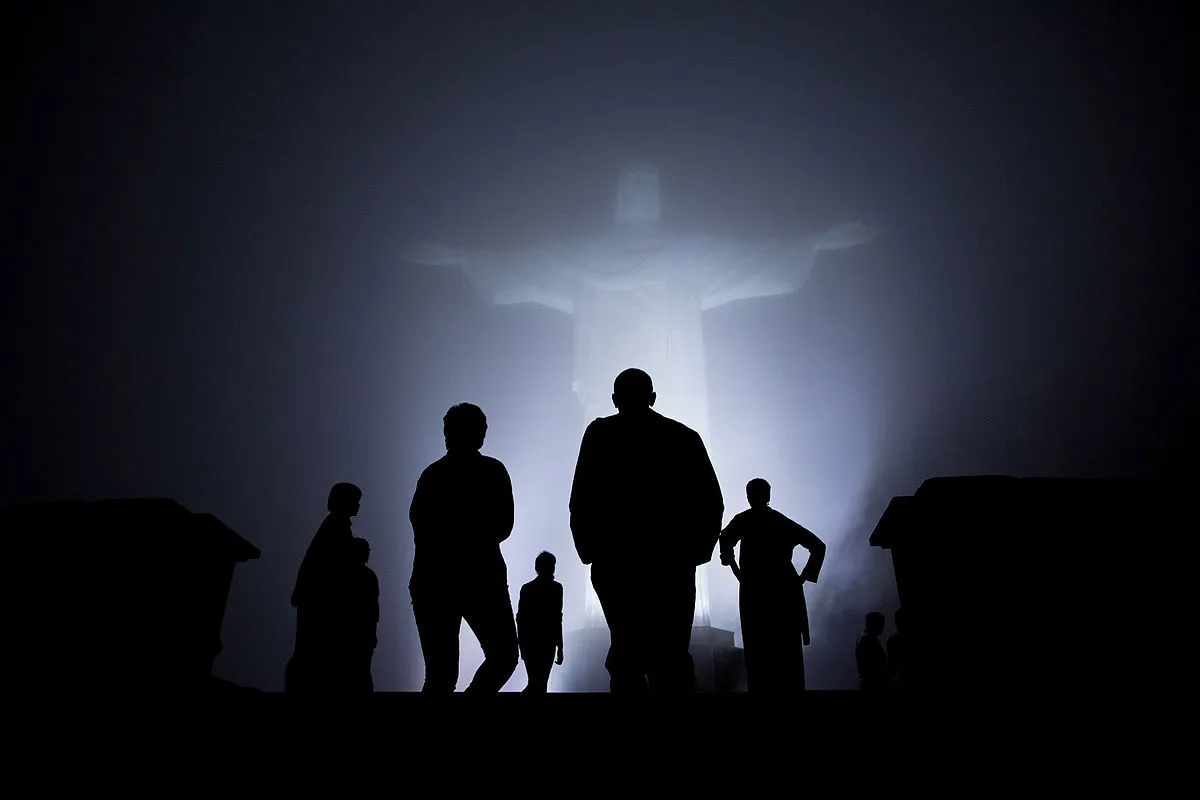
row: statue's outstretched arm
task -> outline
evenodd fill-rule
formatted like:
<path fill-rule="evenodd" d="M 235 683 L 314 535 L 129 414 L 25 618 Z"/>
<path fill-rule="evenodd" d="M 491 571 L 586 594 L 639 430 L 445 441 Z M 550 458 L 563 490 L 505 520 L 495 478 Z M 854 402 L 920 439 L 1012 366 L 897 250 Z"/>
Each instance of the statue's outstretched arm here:
<path fill-rule="evenodd" d="M 846 248 L 870 241 L 880 234 L 881 229 L 856 222 L 833 227 L 820 234 L 796 237 L 769 239 L 758 241 L 716 240 L 707 248 L 704 256 L 700 259 L 702 307 L 706 310 L 738 300 L 785 294 L 800 290 L 810 275 L 820 251 Z"/>
<path fill-rule="evenodd" d="M 535 303 L 568 313 L 573 313 L 572 295 L 565 271 L 559 267 L 551 253 L 541 248 L 532 248 L 524 250 L 473 250 L 457 248 L 434 242 L 422 242 L 407 249 L 402 255 L 403 260 L 416 264 L 435 266 L 455 266 L 462 269 L 478 294 L 487 302 L 495 304 Z"/>
<path fill-rule="evenodd" d="M 874 239 L 882 233 L 882 228 L 865 224 L 861 222 L 852 222 L 835 226 L 814 237 L 814 245 L 817 250 L 835 250 L 854 246 L 868 242 Z"/>

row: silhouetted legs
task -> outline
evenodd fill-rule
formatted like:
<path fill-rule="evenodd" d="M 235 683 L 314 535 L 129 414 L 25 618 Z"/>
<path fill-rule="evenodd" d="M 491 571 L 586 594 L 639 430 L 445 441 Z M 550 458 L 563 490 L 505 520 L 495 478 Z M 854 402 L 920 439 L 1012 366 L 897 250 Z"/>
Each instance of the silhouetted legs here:
<path fill-rule="evenodd" d="M 798 617 L 800 607 L 795 592 L 756 588 L 744 582 L 739 587 L 739 601 L 748 692 L 755 694 L 779 695 L 805 691 L 805 682 L 801 621 Z"/>
<path fill-rule="evenodd" d="M 529 648 L 524 649 L 524 662 L 528 678 L 528 684 L 524 691 L 528 693 L 543 694 L 548 691 L 548 681 L 552 668 L 555 656 L 555 648 L 552 644 L 549 648 L 540 647 L 531 652 Z"/>
<path fill-rule="evenodd" d="M 452 596 L 440 597 L 430 590 L 422 593 L 412 592 L 413 611 L 425 665 L 425 678 L 421 692 L 432 693 L 454 693 L 457 683 L 459 660 L 459 634 L 462 619 L 461 610 L 455 607 Z"/>
<path fill-rule="evenodd" d="M 347 655 L 345 651 L 347 643 L 339 634 L 342 621 L 325 609 L 303 607 L 298 609 L 295 651 L 285 669 L 285 693 L 317 694 L 343 693 L 352 690 L 347 681 L 349 674 L 344 667 Z"/>
<path fill-rule="evenodd" d="M 499 584 L 473 594 L 463 611 L 463 616 L 480 643 L 484 656 L 484 660 L 465 691 L 469 693 L 495 693 L 500 691 L 515 671 L 519 660 L 519 651 L 514 617 L 507 585 Z"/>
<path fill-rule="evenodd" d="M 694 666 L 689 650 L 695 603 L 695 569 L 679 570 L 674 574 L 663 571 L 651 571 L 636 566 L 610 565 L 593 565 L 592 582 L 609 626 L 611 641 L 605 665 L 610 674 L 610 690 L 615 694 L 678 694 L 692 692 L 695 688 Z"/>
<path fill-rule="evenodd" d="M 472 693 L 494 693 L 499 691 L 515 671 L 518 661 L 518 650 L 515 623 L 507 586 L 500 584 L 490 587 L 470 587 L 461 593 L 448 589 L 412 591 L 413 609 L 425 663 L 425 680 L 421 691 L 429 693 L 452 693 L 456 689 L 459 661 L 459 634 L 464 618 L 479 641 L 484 654 L 484 661 L 478 669 L 466 691 Z"/>

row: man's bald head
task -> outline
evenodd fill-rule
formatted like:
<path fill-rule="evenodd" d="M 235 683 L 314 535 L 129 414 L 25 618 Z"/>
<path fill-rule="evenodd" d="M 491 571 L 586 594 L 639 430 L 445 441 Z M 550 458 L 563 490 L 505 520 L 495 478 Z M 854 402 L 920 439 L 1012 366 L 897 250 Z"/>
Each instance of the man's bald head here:
<path fill-rule="evenodd" d="M 635 411 L 649 409 L 654 403 L 656 398 L 651 377 L 641 369 L 631 368 L 625 370 L 618 375 L 614 382 L 614 391 L 612 397 L 613 404 L 620 411 Z"/>

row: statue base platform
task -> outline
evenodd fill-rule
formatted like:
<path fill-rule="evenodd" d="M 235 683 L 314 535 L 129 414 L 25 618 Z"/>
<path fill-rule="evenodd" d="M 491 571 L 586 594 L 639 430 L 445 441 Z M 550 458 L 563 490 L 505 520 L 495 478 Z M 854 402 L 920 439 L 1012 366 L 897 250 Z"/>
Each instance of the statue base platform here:
<path fill-rule="evenodd" d="M 694 626 L 692 632 L 690 650 L 695 666 L 697 692 L 723 694 L 745 691 L 746 685 L 743 650 L 734 646 L 734 632 L 709 626 Z M 561 667 L 555 667 L 549 687 L 552 692 L 609 693 L 609 675 L 604 665 L 610 643 L 610 635 L 607 626 L 580 629 L 565 635 L 565 664 Z"/>

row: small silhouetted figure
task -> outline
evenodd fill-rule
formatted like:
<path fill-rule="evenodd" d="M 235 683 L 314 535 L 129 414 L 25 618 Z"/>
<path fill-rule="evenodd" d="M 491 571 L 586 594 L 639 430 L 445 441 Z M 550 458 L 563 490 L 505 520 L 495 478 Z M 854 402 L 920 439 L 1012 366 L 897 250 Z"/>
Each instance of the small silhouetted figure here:
<path fill-rule="evenodd" d="M 354 566 L 349 585 L 351 609 L 346 623 L 353 625 L 349 652 L 350 668 L 354 687 L 360 691 L 373 692 L 372 660 L 378 642 L 377 635 L 380 612 L 380 595 L 378 577 L 369 564 L 371 546 L 367 540 L 355 537 L 352 542 Z"/>
<path fill-rule="evenodd" d="M 720 557 L 722 563 L 732 568 L 739 579 L 739 601 L 748 691 L 757 694 L 786 694 L 805 690 L 803 647 L 810 643 L 810 628 L 803 586 L 806 581 L 817 582 L 826 554 L 826 546 L 815 534 L 769 506 L 771 487 L 765 479 L 755 478 L 747 483 L 746 492 L 750 508 L 736 515 L 720 535 Z M 798 575 L 792 562 L 793 549 L 798 546 L 808 549 L 809 556 L 803 570 Z M 734 546 L 741 545 L 740 565 L 734 556 Z"/>
<path fill-rule="evenodd" d="M 479 641 L 485 657 L 466 690 L 471 693 L 494 693 L 503 688 L 518 664 L 517 635 L 500 544 L 509 538 L 514 524 L 514 504 L 509 473 L 500 461 L 480 453 L 487 431 L 486 417 L 478 406 L 463 403 L 450 408 L 443 419 L 447 454 L 427 467 L 420 476 L 410 508 L 415 544 L 414 564 L 409 586 L 415 619 L 425 663 L 424 693 L 452 693 L 456 688 L 459 665 L 459 631 L 464 618 Z"/>
<path fill-rule="evenodd" d="M 349 580 L 353 566 L 351 518 L 358 514 L 362 496 L 362 489 L 350 483 L 338 483 L 331 488 L 327 501 L 327 515 L 311 542 L 302 561 L 290 604 L 297 609 L 295 651 L 285 671 L 285 693 L 331 693 L 351 690 L 347 654 L 351 648 L 344 617 L 349 608 Z"/>
<path fill-rule="evenodd" d="M 894 626 L 896 630 L 887 640 L 886 653 L 891 681 L 894 686 L 901 687 L 905 685 L 907 666 L 905 660 L 906 639 L 904 635 L 905 613 L 902 607 L 895 612 L 893 619 Z"/>
<path fill-rule="evenodd" d="M 563 638 L 562 629 L 563 607 L 563 586 L 554 579 L 556 559 L 550 552 L 542 552 L 535 560 L 536 578 L 522 586 L 518 603 L 517 620 L 518 640 L 521 656 L 525 664 L 528 680 L 525 692 L 545 694 L 553 663 L 563 664 Z"/>
<path fill-rule="evenodd" d="M 856 663 L 859 677 L 860 687 L 863 691 L 876 691 L 888 688 L 888 666 L 887 657 L 880 637 L 885 627 L 885 618 L 882 613 L 873 611 L 866 614 L 864 631 L 858 637 L 855 649 Z"/>
<path fill-rule="evenodd" d="M 612 399 L 619 413 L 591 421 L 583 436 L 574 477 L 570 503 L 572 535 L 580 559 L 591 566 L 591 580 L 610 630 L 610 647 L 606 662 L 613 694 L 675 694 L 695 691 L 694 665 L 689 650 L 695 607 L 695 569 L 710 560 L 720 531 L 723 508 L 720 486 L 701 438 L 694 430 L 651 410 L 656 397 L 649 374 L 630 368 L 616 377 Z"/>

